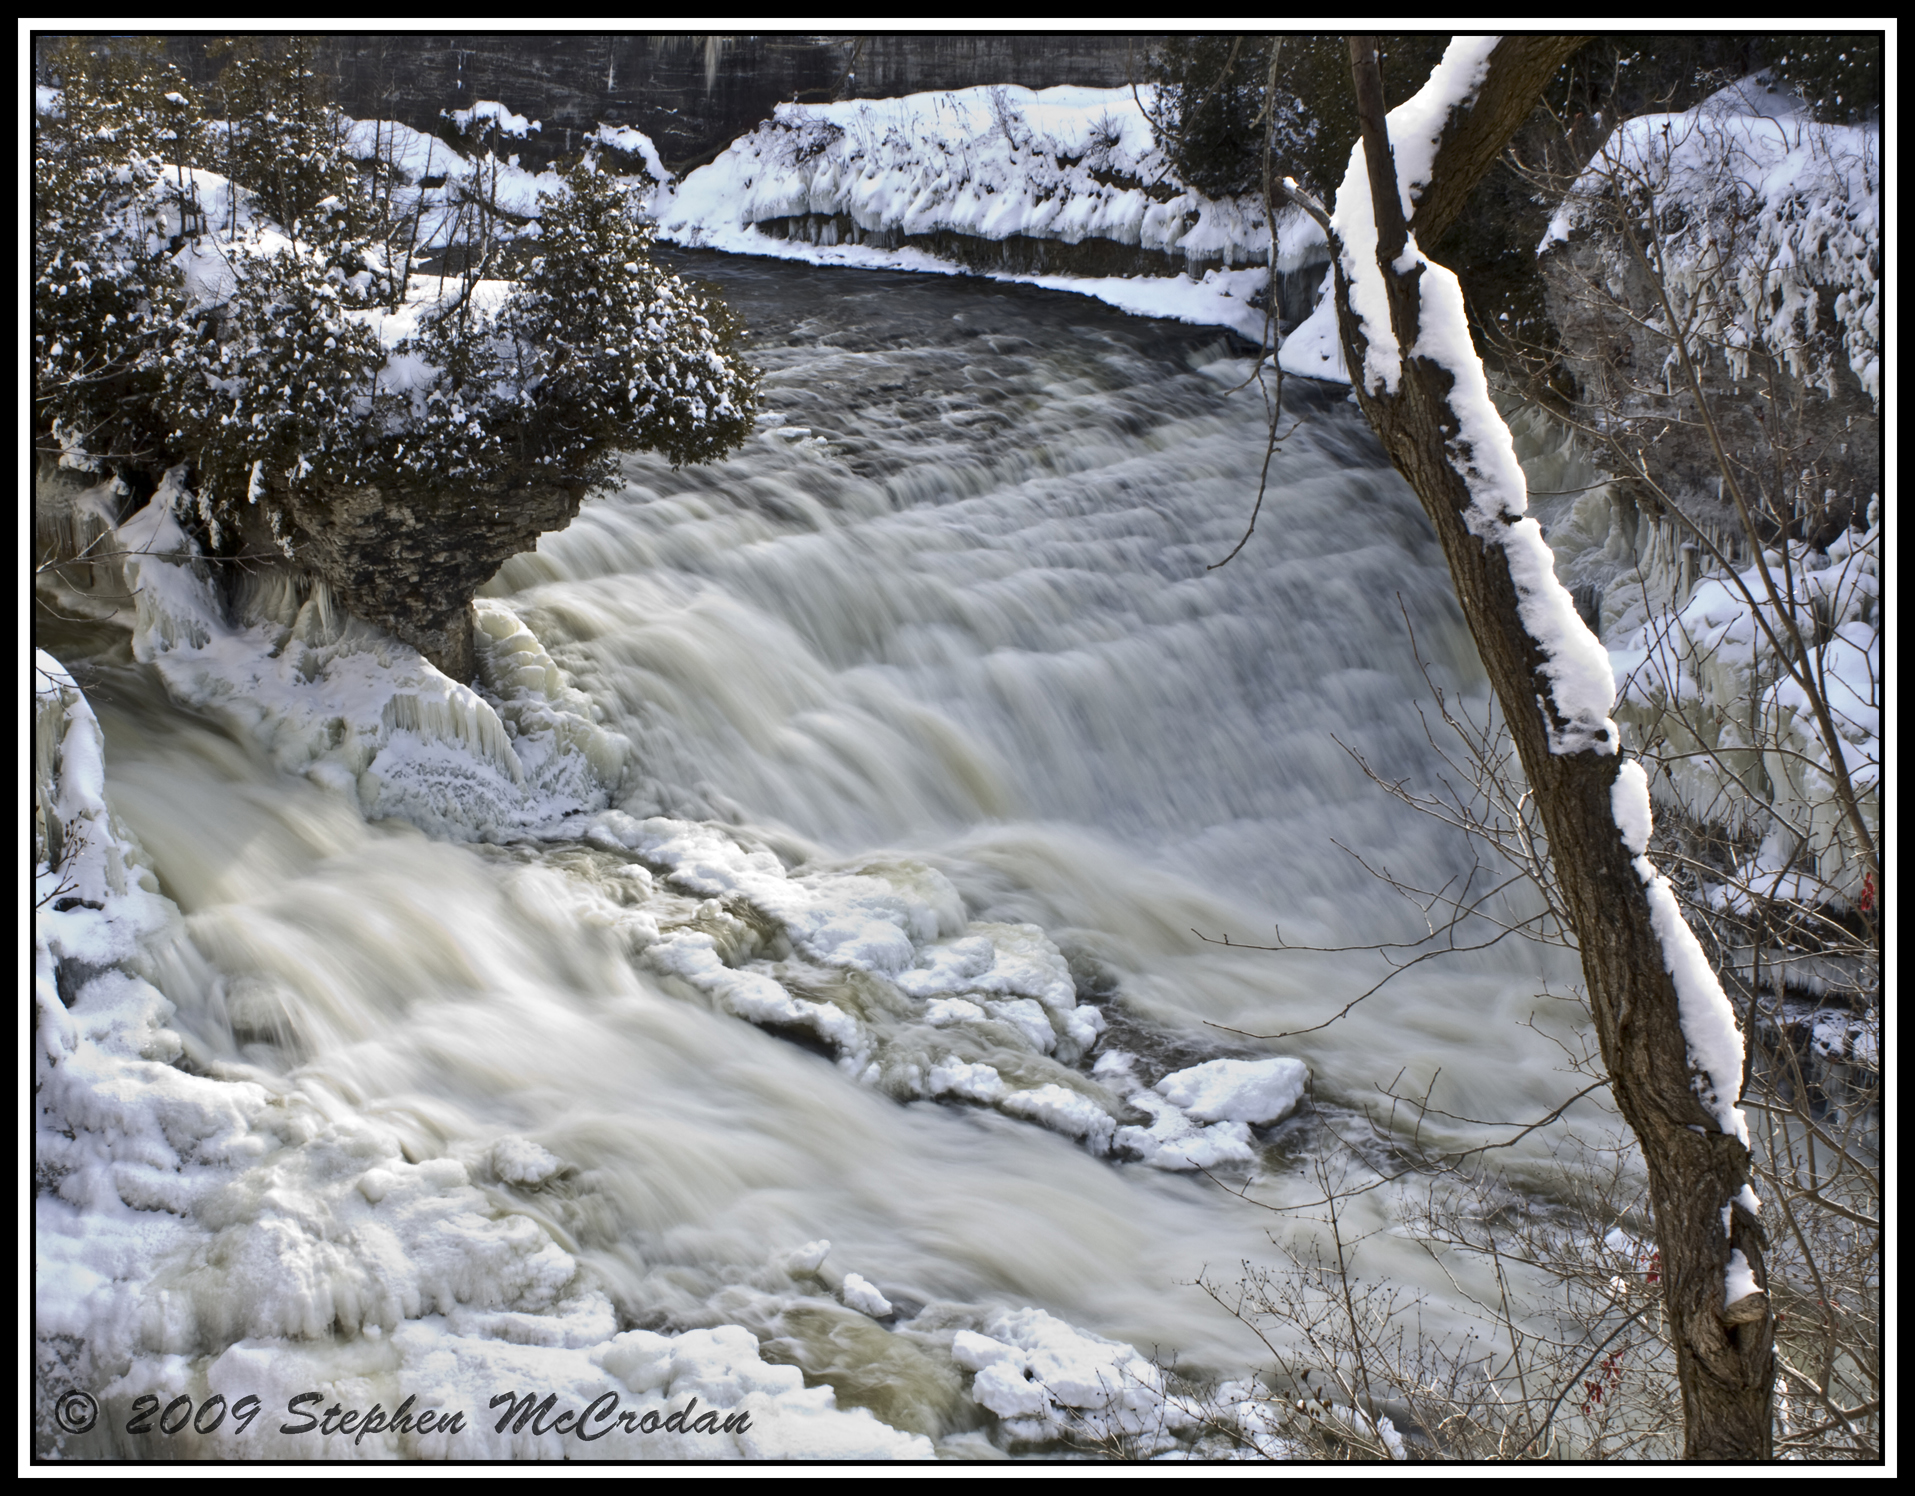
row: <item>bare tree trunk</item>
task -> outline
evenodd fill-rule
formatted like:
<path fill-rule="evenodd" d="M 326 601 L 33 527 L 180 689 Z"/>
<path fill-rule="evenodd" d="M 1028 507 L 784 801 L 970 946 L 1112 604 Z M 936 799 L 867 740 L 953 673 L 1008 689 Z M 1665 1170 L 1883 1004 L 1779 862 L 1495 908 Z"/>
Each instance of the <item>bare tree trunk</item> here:
<path fill-rule="evenodd" d="M 1449 402 L 1454 376 L 1431 358 L 1417 354 L 1423 265 L 1400 268 L 1407 235 L 1389 142 L 1374 37 L 1351 37 L 1352 65 L 1378 237 L 1377 255 L 1403 369 L 1396 390 L 1370 389 L 1363 375 L 1366 340 L 1338 252 L 1335 291 L 1340 337 L 1358 402 L 1435 526 L 1478 651 L 1502 706 L 1547 833 L 1555 871 L 1575 928 L 1602 1053 L 1614 1095 L 1646 1158 L 1667 1312 L 1677 1351 L 1689 1459 L 1758 1460 L 1770 1458 L 1774 1334 L 1766 1294 L 1740 1301 L 1725 1319 L 1724 1283 L 1732 1249 L 1744 1253 L 1759 1288 L 1767 1286 L 1763 1230 L 1737 1200 L 1751 1179 L 1750 1152 L 1705 1106 L 1695 1090 L 1676 988 L 1634 858 L 1620 835 L 1610 793 L 1624 760 L 1618 751 L 1551 752 L 1554 700 L 1543 644 L 1525 630 L 1505 548 L 1480 540 L 1464 522 L 1474 497 L 1451 456 L 1462 422 Z M 1550 77 L 1583 38 L 1523 37 L 1499 43 L 1471 107 L 1451 119 L 1415 219 L 1419 238 L 1432 243 L 1444 224 L 1425 219 L 1423 202 L 1454 215 Z"/>

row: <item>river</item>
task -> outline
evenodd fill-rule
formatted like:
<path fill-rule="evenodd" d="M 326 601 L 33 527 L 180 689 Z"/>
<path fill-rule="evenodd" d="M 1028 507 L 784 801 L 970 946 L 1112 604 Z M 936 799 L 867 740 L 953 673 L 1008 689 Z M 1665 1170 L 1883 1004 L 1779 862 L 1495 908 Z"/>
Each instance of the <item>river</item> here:
<path fill-rule="evenodd" d="M 681 471 L 642 455 L 565 530 L 507 564 L 481 595 L 521 619 L 605 731 L 630 743 L 605 799 L 626 814 L 614 835 L 459 840 L 363 810 L 322 776 L 294 776 L 231 716 L 182 706 L 126 650 L 128 619 L 42 631 L 84 679 L 107 733 L 108 794 L 186 918 L 184 938 L 155 968 L 194 1063 L 390 1141 L 410 1164 L 458 1158 L 503 1217 L 532 1222 L 614 1311 L 601 1333 L 740 1325 L 839 1399 L 957 1451 L 1021 1447 L 966 1396 L 951 1337 L 1025 1308 L 1200 1372 L 1243 1377 L 1267 1362 L 1253 1336 L 1193 1284 L 1232 1281 L 1314 1232 L 1315 1162 L 1360 1175 L 1390 1086 L 1464 1117 L 1530 1119 L 1578 1088 L 1543 1029 L 1567 1027 L 1563 962 L 1516 943 L 1408 971 L 1332 1026 L 1317 1027 L 1384 970 L 1374 954 L 1225 949 L 1218 941 L 1339 947 L 1414 938 L 1417 913 L 1361 863 L 1434 887 L 1471 865 L 1463 838 L 1387 797 L 1356 764 L 1428 787 L 1443 767 L 1424 729 L 1434 682 L 1475 702 L 1484 690 L 1433 534 L 1343 394 L 1292 380 L 1255 537 L 1218 571 L 1249 520 L 1268 428 L 1242 349 L 1214 331 L 1141 320 L 1074 296 L 983 281 L 675 253 L 740 311 L 765 374 L 759 434 L 729 461 Z M 1111 1050 L 1142 1080 L 1219 1057 L 1291 1056 L 1309 1065 L 1311 1094 L 1211 1177 L 1111 1152 L 1108 1124 L 926 1080 L 942 1063 L 981 1066 L 1127 1120 Z M 1441 1265 L 1392 1217 L 1393 1190 L 1351 1201 L 1368 1272 L 1426 1294 L 1425 1332 L 1458 1332 L 1493 1288 L 1467 1260 Z M 254 1336 L 349 1348 L 422 1312 L 327 1300 L 331 1313 L 302 1330 L 228 1268 L 240 1306 L 178 1347 L 203 1363 Z M 1037 973 L 986 1018 L 965 983 L 898 985 L 980 938 Z M 836 899 L 857 918 L 907 935 L 904 957 L 829 959 Z M 284 1163 L 235 1209 L 255 1242 L 269 1238 L 273 1195 L 315 1178 Z M 1055 1038 L 1027 1039 L 1031 982 L 1069 973 Z M 522 1139 L 549 1161 L 515 1189 L 497 1140 Z M 709 934 L 666 961 L 636 928 Z M 1555 1134 L 1545 1129 L 1510 1156 L 1541 1179 Z M 854 1313 L 846 1272 L 875 1286 L 890 1314 Z M 828 1239 L 823 1278 L 788 1266 Z M 418 1272 L 436 1238 L 399 1235 Z"/>

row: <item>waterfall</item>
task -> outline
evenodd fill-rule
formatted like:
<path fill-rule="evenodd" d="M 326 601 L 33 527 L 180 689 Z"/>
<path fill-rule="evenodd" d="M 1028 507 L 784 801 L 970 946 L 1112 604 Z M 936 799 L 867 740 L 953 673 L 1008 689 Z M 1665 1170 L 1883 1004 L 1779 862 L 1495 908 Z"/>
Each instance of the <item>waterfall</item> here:
<path fill-rule="evenodd" d="M 1271 1258 L 1270 1230 L 1310 1235 L 1311 1162 L 1382 1114 L 1378 1086 L 1422 1094 L 1457 1117 L 1540 1116 L 1572 1090 L 1555 1071 L 1565 961 L 1519 946 L 1414 969 L 1327 1028 L 1320 1025 L 1385 971 L 1374 954 L 1222 946 L 1349 946 L 1416 937 L 1419 917 L 1362 863 L 1437 885 L 1471 865 L 1462 839 L 1383 795 L 1360 766 L 1427 788 L 1443 768 L 1416 708 L 1435 683 L 1465 702 L 1485 693 L 1434 536 L 1342 395 L 1295 381 L 1256 537 L 1220 571 L 1253 506 L 1268 423 L 1240 344 L 1024 286 L 688 255 L 744 315 L 766 375 L 761 429 L 734 460 L 703 469 L 632 456 L 617 487 L 500 571 L 479 598 L 481 679 L 468 689 L 356 625 L 293 626 L 327 606 L 293 590 L 253 599 L 261 620 L 184 625 L 186 560 L 142 560 L 175 611 L 50 640 L 82 656 L 105 737 L 105 793 L 185 922 L 122 978 L 185 1048 L 179 1067 L 133 1059 L 159 1119 L 72 1142 L 72 1185 L 42 1198 L 42 1260 L 64 1272 L 39 1312 L 122 1400 L 178 1381 L 278 1407 L 308 1385 L 392 1408 L 410 1392 L 467 1408 L 470 1433 L 366 1442 L 390 1454 L 563 1454 L 563 1440 L 493 1434 L 486 1399 L 511 1387 L 751 1405 L 767 1452 L 801 1450 L 952 1454 L 1058 1435 L 1016 1366 L 1150 1379 L 1139 1352 L 1246 1385 L 1260 1367 L 1255 1340 L 1191 1281 Z M 1498 1289 L 1468 1260 L 1438 1264 L 1390 1225 L 1390 1190 L 1350 1202 L 1370 1271 L 1425 1293 L 1424 1332 L 1457 1332 Z M 1284 1080 L 1270 1116 L 1205 1111 L 1185 1073 L 1227 1057 Z M 1513 1177 L 1545 1177 L 1562 1123 L 1509 1150 Z M 261 1452 L 229 1432 L 175 1449 Z M 1248 1201 L 1179 1165 L 1201 1155 Z"/>

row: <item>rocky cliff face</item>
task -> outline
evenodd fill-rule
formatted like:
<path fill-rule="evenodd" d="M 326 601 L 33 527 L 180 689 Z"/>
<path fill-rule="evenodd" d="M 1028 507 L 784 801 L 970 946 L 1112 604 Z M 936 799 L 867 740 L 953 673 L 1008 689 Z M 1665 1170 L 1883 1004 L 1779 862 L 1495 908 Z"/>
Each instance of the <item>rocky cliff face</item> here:
<path fill-rule="evenodd" d="M 510 557 L 535 548 L 540 533 L 564 528 L 576 516 L 585 491 L 583 486 L 461 484 L 457 488 L 393 490 L 367 485 L 336 491 L 306 486 L 289 492 L 276 480 L 268 499 L 289 515 L 299 566 L 327 582 L 333 597 L 350 613 L 387 629 L 418 650 L 455 681 L 470 681 L 475 667 L 470 598 Z M 241 534 L 243 553 L 270 556 L 274 545 L 260 507 L 251 511 L 252 526 Z"/>

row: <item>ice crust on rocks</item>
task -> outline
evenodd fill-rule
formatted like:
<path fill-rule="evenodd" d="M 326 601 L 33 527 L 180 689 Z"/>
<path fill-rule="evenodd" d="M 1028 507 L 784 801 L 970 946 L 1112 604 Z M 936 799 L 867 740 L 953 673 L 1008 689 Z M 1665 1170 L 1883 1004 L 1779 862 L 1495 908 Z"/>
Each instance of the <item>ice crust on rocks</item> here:
<path fill-rule="evenodd" d="M 894 1307 L 881 1291 L 857 1273 L 847 1273 L 841 1286 L 841 1296 L 846 1306 L 877 1319 L 886 1318 L 894 1313 Z"/>
<path fill-rule="evenodd" d="M 970 1398 L 1000 1419 L 1004 1432 L 1014 1439 L 1039 1443 L 1069 1437 L 1119 1440 L 1145 1458 L 1289 1458 L 1297 1451 L 1274 1431 L 1283 1410 L 1267 1390 L 1248 1382 L 1225 1382 L 1198 1406 L 1169 1388 L 1163 1369 L 1131 1346 L 1082 1331 L 1038 1308 L 999 1312 L 979 1331 L 961 1330 L 954 1336 L 951 1351 L 955 1364 L 972 1373 Z"/>
<path fill-rule="evenodd" d="M 898 1097 L 957 1100 L 993 1107 L 1106 1151 L 1115 1131 L 1114 1098 L 1073 1067 L 1098 1040 L 1106 1023 L 1095 1005 L 1079 1003 L 1065 957 L 1039 926 L 968 920 L 955 887 L 935 868 L 910 860 L 870 860 L 853 867 L 786 868 L 774 852 L 747 847 L 721 828 L 657 816 L 643 821 L 614 810 L 595 817 L 588 839 L 633 851 L 662 872 L 667 886 L 703 899 L 692 920 L 659 928 L 643 954 L 652 969 L 688 981 L 726 1011 L 760 1024 L 803 1029 L 828 1044 L 845 1071 Z"/>
<path fill-rule="evenodd" d="M 1130 1346 L 1081 1331 L 1037 1308 L 1001 1313 L 988 1323 L 984 1333 L 959 1331 L 951 1352 L 956 1364 L 974 1373 L 971 1399 L 1000 1417 L 1013 1437 L 1035 1440 L 1055 1437 L 1068 1428 L 1073 1414 L 1095 1413 L 1114 1433 L 1143 1434 L 1189 1423 L 1189 1419 L 1166 1398 L 1162 1371 Z"/>
<path fill-rule="evenodd" d="M 1116 1129 L 1114 1145 L 1157 1167 L 1178 1170 L 1205 1169 L 1254 1161 L 1255 1151 L 1249 1127 L 1277 1121 L 1294 1109 L 1308 1087 L 1308 1068 L 1300 1061 L 1287 1058 L 1211 1061 L 1163 1076 L 1154 1087 L 1146 1087 L 1133 1076 L 1136 1057 L 1121 1051 L 1107 1051 L 1098 1061 L 1093 1074 L 1122 1093 L 1128 1105 L 1152 1117 L 1149 1126 L 1128 1125 Z"/>
<path fill-rule="evenodd" d="M 1308 1084 L 1308 1068 L 1300 1061 L 1286 1057 L 1261 1060 L 1218 1059 L 1167 1075 L 1156 1083 L 1155 1090 L 1180 1107 L 1194 1120 L 1206 1124 L 1221 1121 L 1259 1125 L 1277 1121 L 1297 1105 Z"/>
<path fill-rule="evenodd" d="M 570 688 L 536 639 L 504 605 L 487 599 L 476 603 L 481 690 L 453 681 L 409 647 L 369 624 L 334 614 L 322 584 L 302 601 L 289 584 L 256 598 L 257 622 L 229 623 L 192 541 L 174 516 L 184 474 L 175 469 L 147 505 L 117 530 L 135 602 L 134 654 L 157 668 L 172 694 L 258 742 L 282 769 L 349 795 L 367 817 L 402 816 L 436 835 L 465 840 L 497 839 L 565 827 L 570 820 L 604 808 L 618 783 L 629 744 L 597 726 L 588 699 Z"/>

